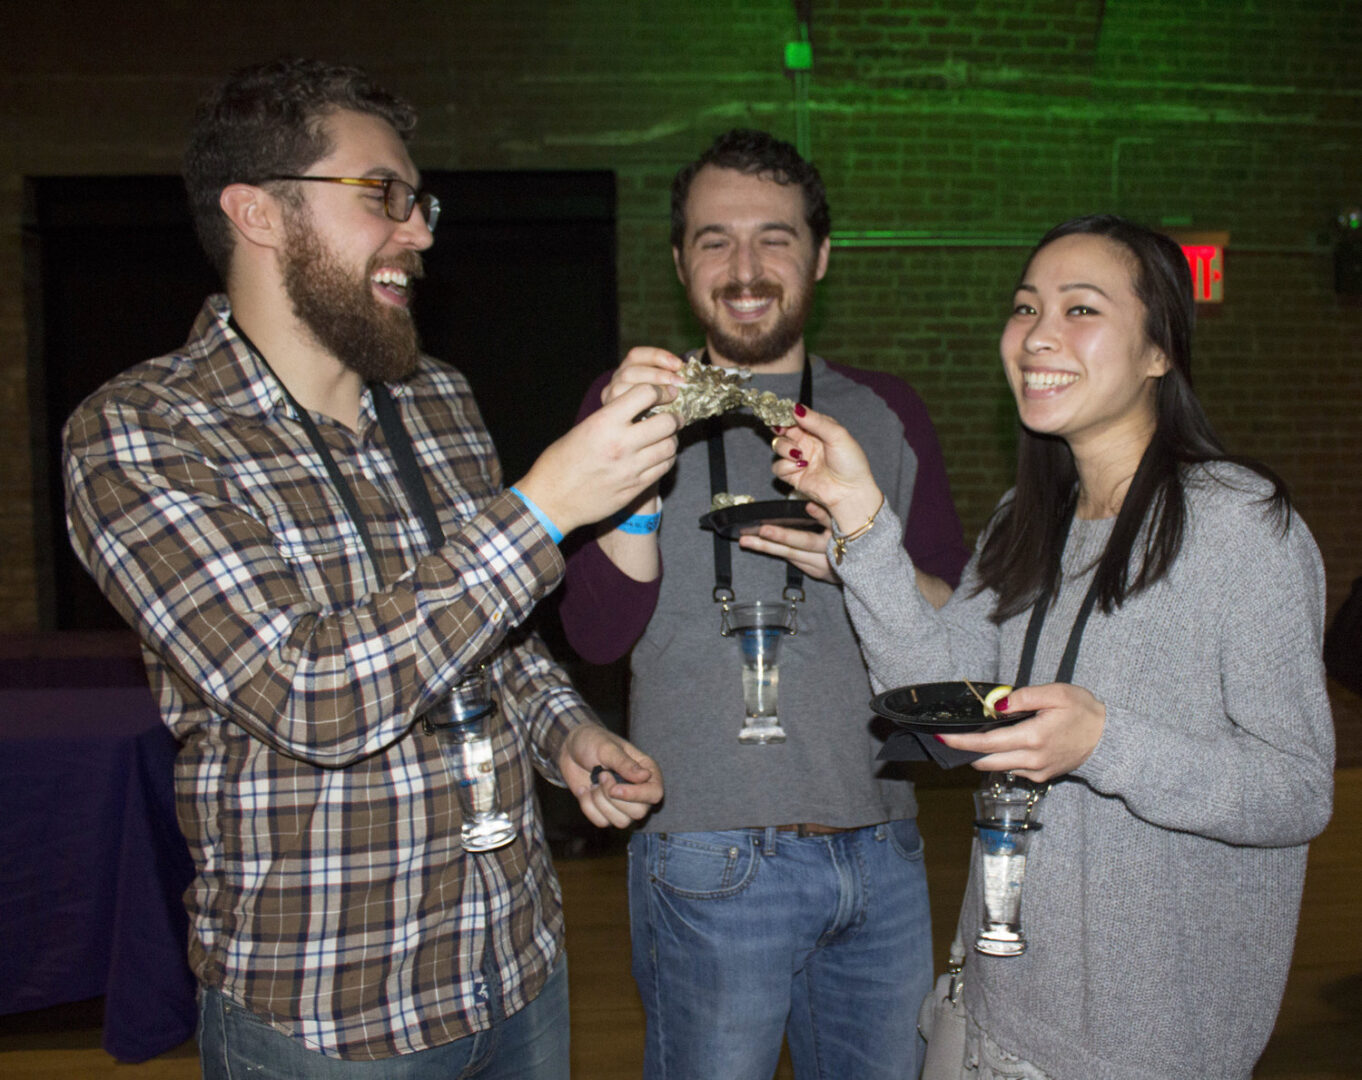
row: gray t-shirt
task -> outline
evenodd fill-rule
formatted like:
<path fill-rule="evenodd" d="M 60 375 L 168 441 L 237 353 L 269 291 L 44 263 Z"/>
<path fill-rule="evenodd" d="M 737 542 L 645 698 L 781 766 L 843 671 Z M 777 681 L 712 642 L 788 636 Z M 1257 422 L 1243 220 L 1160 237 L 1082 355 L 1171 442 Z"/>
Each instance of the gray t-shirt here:
<path fill-rule="evenodd" d="M 712 536 L 697 524 L 710 507 L 710 484 L 704 423 L 683 429 L 676 469 L 663 484 L 663 517 L 659 538 L 663 572 L 656 609 L 632 654 L 630 738 L 662 764 L 666 785 L 665 801 L 643 826 L 648 831 L 697 831 L 806 822 L 852 827 L 916 815 L 911 785 L 874 760 L 883 741 L 875 732 L 869 680 L 837 585 L 806 578 L 806 601 L 798 606 L 798 633 L 783 640 L 779 673 L 779 721 L 789 735 L 785 743 L 753 746 L 737 742 L 744 715 L 738 640 L 720 636 L 720 609 L 711 596 L 715 581 Z M 912 499 L 917 462 L 897 416 L 876 393 L 812 358 L 813 406 L 845 423 L 866 449 L 880 484 L 902 520 Z M 752 418 L 730 413 L 724 438 L 729 492 L 765 499 L 782 497 L 771 472 L 771 432 Z M 786 562 L 743 550 L 732 543 L 733 589 L 737 600 L 779 600 L 786 583 Z M 754 387 L 797 399 L 800 374 L 754 375 Z M 900 525 L 891 541 L 902 541 Z"/>

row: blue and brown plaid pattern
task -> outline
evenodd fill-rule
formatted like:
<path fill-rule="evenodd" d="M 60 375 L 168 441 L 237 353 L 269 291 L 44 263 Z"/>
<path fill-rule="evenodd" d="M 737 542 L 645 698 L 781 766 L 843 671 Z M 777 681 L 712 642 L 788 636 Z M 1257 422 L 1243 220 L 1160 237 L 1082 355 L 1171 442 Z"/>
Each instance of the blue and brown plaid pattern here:
<path fill-rule="evenodd" d="M 358 432 L 316 417 L 328 446 L 359 501 L 381 565 L 375 569 L 326 471 L 274 380 L 228 327 L 225 297 L 207 301 L 183 350 L 139 365 L 107 384 L 76 411 L 64 433 L 69 525 L 76 550 L 111 601 L 141 636 L 152 684 L 167 724 L 184 745 L 177 762 L 178 813 L 199 870 L 189 895 L 192 963 L 199 978 L 325 1054 L 361 1059 L 421 1050 L 488 1027 L 494 1006 L 513 1012 L 535 996 L 561 950 L 561 903 L 533 802 L 532 764 L 550 772 L 567 731 L 594 718 L 536 637 L 518 629 L 537 601 L 558 584 L 563 566 L 557 547 L 517 497 L 505 492 L 493 447 L 462 375 L 424 357 L 417 377 L 391 388 L 449 539 L 438 551 L 425 553 L 425 535 L 403 491 L 366 394 Z M 466 858 L 458 846 L 458 807 L 437 748 L 418 722 L 466 668 L 490 660 L 505 722 L 495 741 L 501 801 L 520 823 L 517 842 L 496 852 Z"/>

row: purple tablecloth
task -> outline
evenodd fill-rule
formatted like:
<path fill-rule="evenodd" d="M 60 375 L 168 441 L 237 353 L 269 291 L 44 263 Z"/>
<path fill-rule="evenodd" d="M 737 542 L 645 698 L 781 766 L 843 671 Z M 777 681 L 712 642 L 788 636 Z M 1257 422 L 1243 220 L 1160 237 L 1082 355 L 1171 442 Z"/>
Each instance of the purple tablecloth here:
<path fill-rule="evenodd" d="M 186 962 L 187 918 L 181 897 L 192 877 L 192 865 L 173 810 L 172 768 L 176 747 L 146 686 L 84 686 L 0 688 L 0 968 L 0 1015 L 105 995 L 104 1048 L 118 1060 L 140 1062 L 180 1044 L 193 1034 L 195 1024 L 194 981 Z M 80 660 L 71 661 L 72 682 L 80 682 Z"/>

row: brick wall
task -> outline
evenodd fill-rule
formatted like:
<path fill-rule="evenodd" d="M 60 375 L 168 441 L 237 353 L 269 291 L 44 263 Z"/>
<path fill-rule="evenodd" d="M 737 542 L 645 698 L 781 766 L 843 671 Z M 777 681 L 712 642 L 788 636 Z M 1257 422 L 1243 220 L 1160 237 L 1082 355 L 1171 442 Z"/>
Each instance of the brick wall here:
<path fill-rule="evenodd" d="M 810 337 L 829 358 L 903 373 L 921 390 L 936 417 L 966 528 L 972 534 L 1010 478 L 1014 418 L 995 359 L 997 337 L 1025 247 L 1051 223 L 1080 212 L 1111 209 L 1152 222 L 1230 231 L 1225 304 L 1201 323 L 1198 386 L 1228 443 L 1264 458 L 1288 478 L 1325 554 L 1333 603 L 1362 570 L 1362 443 L 1355 418 L 1362 413 L 1362 303 L 1333 294 L 1328 224 L 1339 207 L 1362 202 L 1362 7 L 1347 0 L 1265 0 L 1252 4 L 1035 0 L 1031 3 L 875 0 L 813 0 L 810 126 L 813 155 L 825 172 L 838 231 L 895 230 L 898 246 L 835 248 Z M 29 445 L 20 199 L 24 175 L 173 172 L 194 98 L 225 69 L 282 51 L 361 62 L 423 109 L 414 155 L 424 168 L 613 168 L 619 175 L 620 341 L 681 347 L 695 340 L 667 253 L 667 187 L 673 170 L 725 127 L 748 123 L 794 138 L 793 86 L 780 69 L 783 43 L 797 34 L 790 0 L 718 0 L 669 5 L 608 0 L 464 0 L 450 5 L 394 0 L 380 9 L 338 0 L 112 5 L 85 1 L 6 7 L 0 15 L 0 539 L 0 630 L 38 626 Z"/>

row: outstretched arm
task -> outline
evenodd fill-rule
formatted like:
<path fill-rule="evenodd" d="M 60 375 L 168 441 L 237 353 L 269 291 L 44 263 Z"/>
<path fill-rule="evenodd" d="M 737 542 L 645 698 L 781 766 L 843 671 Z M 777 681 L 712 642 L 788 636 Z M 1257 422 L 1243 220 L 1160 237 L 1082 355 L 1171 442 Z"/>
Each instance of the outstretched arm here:
<path fill-rule="evenodd" d="M 589 532 L 585 529 L 566 543 L 567 568 L 563 587 L 558 597 L 558 611 L 567 640 L 583 659 L 599 665 L 614 662 L 627 654 L 646 627 L 657 600 L 661 569 L 657 532 L 620 529 L 615 521 L 606 519 Z M 662 349 L 634 348 L 619 367 L 595 380 L 577 414 L 580 422 L 640 387 L 650 387 L 661 401 L 673 400 L 682 360 Z M 662 511 L 655 483 L 638 494 L 620 513 L 650 516 Z"/>
<path fill-rule="evenodd" d="M 796 407 L 796 425 L 782 429 L 772 445 L 778 459 L 772 467 L 776 476 L 826 508 L 841 533 L 851 532 L 874 515 L 883 504 L 884 496 L 874 477 L 862 448 L 846 428 L 830 417 L 801 405 Z"/>
<path fill-rule="evenodd" d="M 664 398 L 653 385 L 635 385 L 574 426 L 545 450 L 515 487 L 533 501 L 565 535 L 581 525 L 597 522 L 640 499 L 672 468 L 677 448 L 675 433 L 679 422 L 674 416 L 663 414 L 635 421 L 640 414 Z"/>
<path fill-rule="evenodd" d="M 828 528 L 818 533 L 796 530 L 763 528 L 759 537 L 743 539 L 743 546 L 788 558 L 807 572 L 827 580 L 838 580 L 836 568 L 829 563 L 826 553 L 833 523 L 841 534 L 853 532 L 877 514 L 885 499 L 861 447 L 847 429 L 830 417 L 800 405 L 796 409 L 796 426 L 781 429 L 772 446 L 779 458 L 772 467 L 775 475 L 814 500 L 806 508 Z M 920 592 L 937 608 L 952 596 L 950 584 L 914 566 L 914 576 Z"/>

